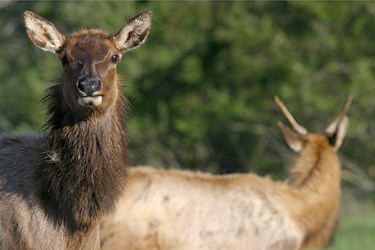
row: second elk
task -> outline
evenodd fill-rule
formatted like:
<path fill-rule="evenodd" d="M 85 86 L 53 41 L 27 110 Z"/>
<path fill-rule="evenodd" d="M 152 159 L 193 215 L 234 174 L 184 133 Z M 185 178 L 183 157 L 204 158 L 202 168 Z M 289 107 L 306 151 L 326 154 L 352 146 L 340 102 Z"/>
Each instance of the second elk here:
<path fill-rule="evenodd" d="M 208 174 L 177 170 L 164 170 L 147 167 L 137 167 L 130 170 L 128 188 L 122 197 L 115 215 L 101 225 L 101 245 L 103 249 L 133 249 L 194 250 L 207 249 L 286 250 L 293 250 L 310 247 L 321 248 L 328 246 L 332 241 L 337 227 L 340 201 L 340 163 L 337 153 L 348 128 L 348 120 L 346 113 L 350 105 L 351 97 L 349 97 L 344 109 L 323 134 L 310 133 L 296 122 L 283 103 L 278 98 L 274 99 L 294 129 L 288 128 L 280 122 L 279 124 L 287 144 L 299 154 L 289 172 L 289 179 L 285 182 L 279 182 L 252 174 L 235 174 L 219 176 Z"/>

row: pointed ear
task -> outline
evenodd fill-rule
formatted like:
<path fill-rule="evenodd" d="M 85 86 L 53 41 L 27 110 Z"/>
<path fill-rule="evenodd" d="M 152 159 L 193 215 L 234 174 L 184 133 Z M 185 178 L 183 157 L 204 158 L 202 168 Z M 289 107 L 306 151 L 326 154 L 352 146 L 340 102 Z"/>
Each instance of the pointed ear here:
<path fill-rule="evenodd" d="M 332 145 L 335 150 L 339 149 L 347 132 L 349 125 L 349 120 L 347 116 L 343 117 L 345 118 L 340 119 L 338 118 L 333 122 L 326 128 L 325 133 L 327 136 L 331 145 Z"/>
<path fill-rule="evenodd" d="M 286 126 L 281 122 L 278 123 L 278 124 L 283 134 L 285 140 L 287 144 L 292 150 L 296 152 L 300 152 L 302 150 L 303 146 L 303 136 L 292 130 Z"/>
<path fill-rule="evenodd" d="M 35 45 L 43 50 L 51 52 L 56 53 L 63 44 L 65 40 L 65 38 L 55 27 L 52 23 L 45 19 L 30 11 L 26 11 L 24 14 L 24 22 L 26 29 L 28 35 L 30 39 Z"/>
<path fill-rule="evenodd" d="M 152 20 L 152 11 L 146 11 L 134 17 L 128 21 L 114 37 L 114 40 L 117 48 L 124 53 L 124 52 L 137 47 L 145 42 L 151 28 Z"/>

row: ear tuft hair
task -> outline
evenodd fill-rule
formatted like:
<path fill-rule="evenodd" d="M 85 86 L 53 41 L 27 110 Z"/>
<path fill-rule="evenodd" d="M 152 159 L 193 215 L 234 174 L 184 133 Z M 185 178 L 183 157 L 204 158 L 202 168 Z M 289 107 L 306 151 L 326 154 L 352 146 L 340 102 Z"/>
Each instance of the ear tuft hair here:
<path fill-rule="evenodd" d="M 52 23 L 45 19 L 30 11 L 26 11 L 23 16 L 24 18 L 24 22 L 26 29 L 28 35 L 30 39 L 35 45 L 43 50 L 51 52 L 56 53 L 63 44 L 65 40 L 65 38 L 55 27 Z"/>
<path fill-rule="evenodd" d="M 146 11 L 129 20 L 128 22 L 124 24 L 120 31 L 114 36 L 114 40 L 117 48 L 124 53 L 124 52 L 135 48 L 144 43 L 146 40 L 152 25 L 152 11 Z"/>

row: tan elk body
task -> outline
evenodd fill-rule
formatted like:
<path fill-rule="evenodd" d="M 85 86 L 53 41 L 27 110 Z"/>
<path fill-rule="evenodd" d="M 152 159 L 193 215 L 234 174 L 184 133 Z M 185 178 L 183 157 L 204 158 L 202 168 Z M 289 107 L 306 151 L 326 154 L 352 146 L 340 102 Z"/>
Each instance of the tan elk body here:
<path fill-rule="evenodd" d="M 143 43 L 148 35 L 151 25 L 151 12 L 145 12 L 128 21 L 115 36 L 99 30 L 83 30 L 68 36 L 62 35 L 51 22 L 29 11 L 24 13 L 25 26 L 30 39 L 37 46 L 58 56 L 63 66 L 63 72 L 57 83 L 48 90 L 45 100 L 48 106 L 49 119 L 46 125 L 46 136 L 4 134 L 0 136 L 0 250 L 28 249 L 42 250 L 61 249 L 100 249 L 99 224 L 102 217 L 114 212 L 117 201 L 125 185 L 128 163 L 126 120 L 129 105 L 122 93 L 122 84 L 116 72 L 116 67 L 123 53 Z"/>
<path fill-rule="evenodd" d="M 280 250 L 294 250 L 306 247 L 315 247 L 320 248 L 329 245 L 333 238 L 337 226 L 340 196 L 340 162 L 336 151 L 339 147 L 346 133 L 348 120 L 345 114 L 349 106 L 349 100 L 342 114 L 327 128 L 326 134 L 311 134 L 298 125 L 282 103 L 276 98 L 278 104 L 286 115 L 296 131 L 292 130 L 279 123 L 289 147 L 300 153 L 291 169 L 288 182 L 278 182 L 252 174 L 235 174 L 219 176 L 208 174 L 177 170 L 165 170 L 148 167 L 137 167 L 130 169 L 128 187 L 122 196 L 116 214 L 101 224 L 101 245 L 104 250 L 120 249 L 169 250 Z"/>

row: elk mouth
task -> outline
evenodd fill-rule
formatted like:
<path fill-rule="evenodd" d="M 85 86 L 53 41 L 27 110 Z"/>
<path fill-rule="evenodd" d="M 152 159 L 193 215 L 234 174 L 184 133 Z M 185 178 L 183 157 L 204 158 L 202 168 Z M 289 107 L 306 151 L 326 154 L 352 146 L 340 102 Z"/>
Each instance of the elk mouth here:
<path fill-rule="evenodd" d="M 93 108 L 98 107 L 102 104 L 103 98 L 103 96 L 79 96 L 78 99 L 78 103 L 82 106 L 87 107 L 91 107 Z"/>

